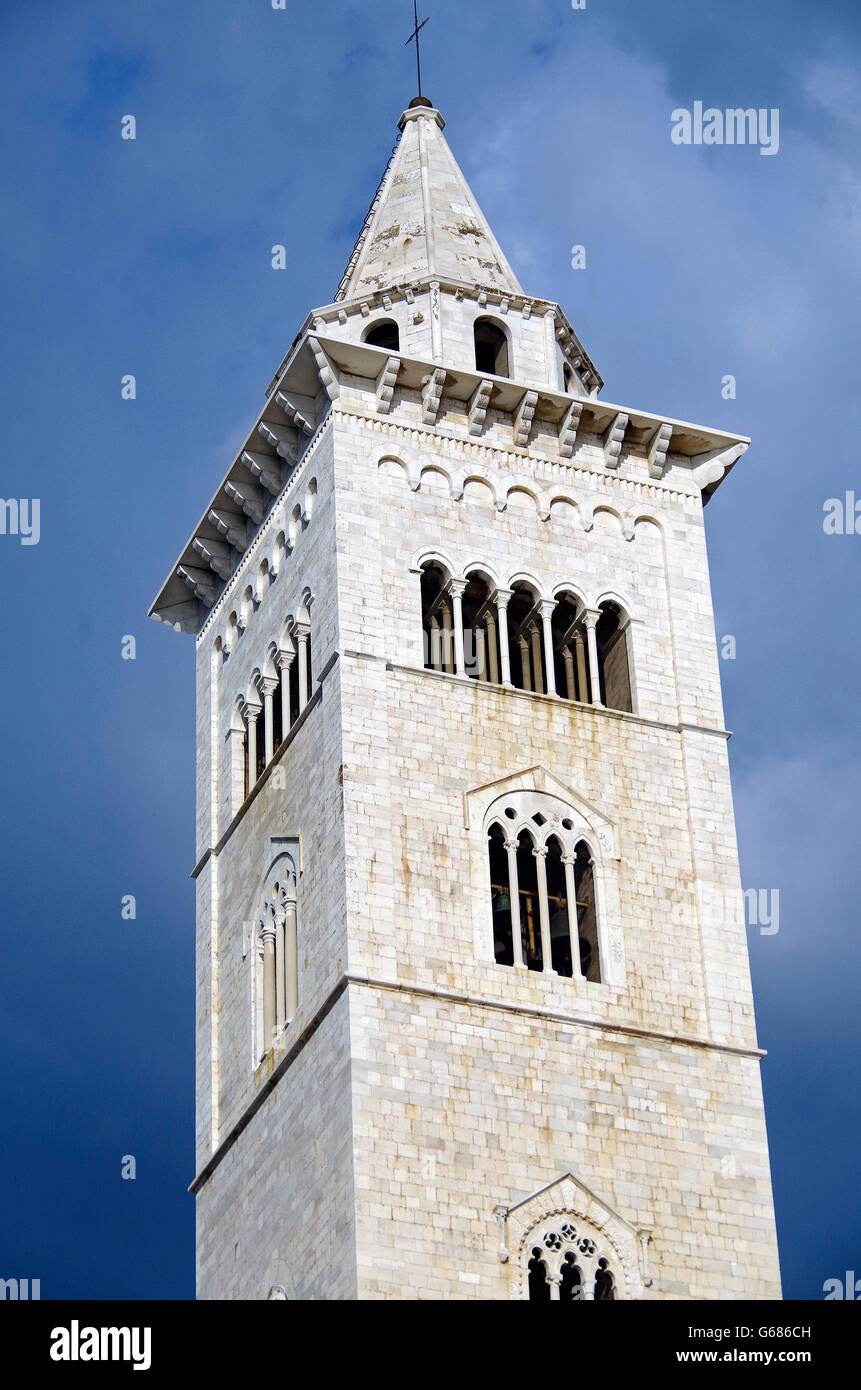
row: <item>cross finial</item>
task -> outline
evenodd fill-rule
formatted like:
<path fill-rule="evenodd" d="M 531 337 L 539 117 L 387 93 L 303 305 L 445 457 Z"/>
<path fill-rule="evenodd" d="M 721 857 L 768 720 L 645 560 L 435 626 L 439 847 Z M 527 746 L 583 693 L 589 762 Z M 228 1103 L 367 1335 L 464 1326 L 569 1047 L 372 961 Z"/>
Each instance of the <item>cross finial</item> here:
<path fill-rule="evenodd" d="M 417 0 L 414 0 L 414 11 L 415 27 L 413 32 L 407 41 L 405 46 L 415 41 L 416 49 L 418 83 L 418 97 L 423 99 L 420 49 L 420 32 L 429 21 L 428 17 L 420 23 L 418 19 Z"/>

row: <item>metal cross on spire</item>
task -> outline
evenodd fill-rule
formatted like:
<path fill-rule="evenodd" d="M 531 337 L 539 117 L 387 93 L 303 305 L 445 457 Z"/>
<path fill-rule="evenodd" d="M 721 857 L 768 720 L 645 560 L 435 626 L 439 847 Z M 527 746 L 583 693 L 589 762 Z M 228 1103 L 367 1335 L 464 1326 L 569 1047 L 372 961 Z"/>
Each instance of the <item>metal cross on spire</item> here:
<path fill-rule="evenodd" d="M 425 25 L 429 22 L 429 18 L 424 19 L 420 24 L 418 19 L 417 0 L 414 0 L 414 9 L 415 27 L 414 31 L 406 42 L 406 46 L 413 42 L 416 44 L 416 51 L 418 82 L 418 97 L 423 98 L 421 68 L 420 45 L 420 34 Z"/>

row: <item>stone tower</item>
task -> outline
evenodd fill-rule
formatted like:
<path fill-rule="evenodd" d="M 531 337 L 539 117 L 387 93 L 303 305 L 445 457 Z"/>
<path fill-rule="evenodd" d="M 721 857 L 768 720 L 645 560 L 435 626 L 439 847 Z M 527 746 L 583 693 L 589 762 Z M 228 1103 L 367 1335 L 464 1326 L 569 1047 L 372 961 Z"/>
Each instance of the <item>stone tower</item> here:
<path fill-rule="evenodd" d="M 197 1203 L 199 1297 L 210 1299 L 547 1299 L 780 1298 L 780 1287 L 766 1137 L 702 507 L 749 443 L 736 436 L 602 401 L 602 377 L 558 305 L 523 292 L 444 139 L 442 115 L 421 98 L 400 118 L 401 135 L 334 301 L 309 315 L 268 389 L 264 407 L 153 607 L 152 616 L 197 637 Z"/>

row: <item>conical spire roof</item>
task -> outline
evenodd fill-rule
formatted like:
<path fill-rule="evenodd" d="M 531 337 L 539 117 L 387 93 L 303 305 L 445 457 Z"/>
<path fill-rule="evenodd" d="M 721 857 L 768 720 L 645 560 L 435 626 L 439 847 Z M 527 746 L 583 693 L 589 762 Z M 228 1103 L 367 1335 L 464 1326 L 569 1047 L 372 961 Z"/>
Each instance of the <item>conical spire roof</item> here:
<path fill-rule="evenodd" d="M 442 133 L 445 123 L 440 113 L 428 104 L 414 105 L 400 118 L 402 135 L 373 204 L 339 290 L 338 300 L 361 297 L 393 286 L 429 278 L 459 282 L 471 287 L 478 284 L 519 295 L 523 291 Z"/>

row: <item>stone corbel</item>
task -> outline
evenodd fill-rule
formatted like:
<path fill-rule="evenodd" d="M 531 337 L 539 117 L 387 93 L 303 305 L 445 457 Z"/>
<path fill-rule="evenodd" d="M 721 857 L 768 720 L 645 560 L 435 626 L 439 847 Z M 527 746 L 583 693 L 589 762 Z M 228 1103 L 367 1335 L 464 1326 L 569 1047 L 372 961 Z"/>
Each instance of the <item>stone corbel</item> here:
<path fill-rule="evenodd" d="M 619 469 L 622 444 L 629 419 L 628 415 L 620 411 L 604 436 L 604 454 L 605 466 L 610 469 Z"/>
<path fill-rule="evenodd" d="M 230 578 L 232 571 L 233 551 L 229 544 L 219 541 L 215 541 L 195 536 L 191 546 L 209 568 L 222 579 L 226 581 Z"/>
<path fill-rule="evenodd" d="M 469 433 L 473 436 L 481 436 L 492 394 L 493 384 L 490 380 L 482 380 L 474 393 L 469 405 Z"/>
<path fill-rule="evenodd" d="M 298 461 L 299 446 L 298 431 L 263 420 L 258 426 L 258 433 L 263 440 L 276 450 L 279 456 L 292 467 Z"/>
<path fill-rule="evenodd" d="M 210 571 L 181 564 L 177 569 L 177 574 L 200 601 L 208 608 L 213 608 L 216 599 L 217 588 Z"/>
<path fill-rule="evenodd" d="M 697 455 L 692 458 L 692 475 L 698 487 L 702 490 L 721 481 L 727 471 L 748 449 L 748 443 L 738 443 Z"/>
<path fill-rule="evenodd" d="M 290 422 L 309 436 L 313 434 L 315 427 L 313 421 L 314 413 L 310 403 L 293 398 L 282 392 L 278 392 L 276 396 L 276 402 Z"/>
<path fill-rule="evenodd" d="M 559 452 L 562 457 L 570 459 L 573 455 L 583 410 L 583 403 L 579 401 L 573 401 L 566 412 L 559 426 Z"/>
<path fill-rule="evenodd" d="M 673 426 L 664 422 L 658 429 L 650 446 L 648 458 L 649 476 L 654 479 L 659 480 L 663 478 L 668 450 L 673 434 Z"/>
<path fill-rule="evenodd" d="M 508 1209 L 502 1205 L 498 1205 L 494 1210 L 494 1216 L 498 1224 L 498 1258 L 501 1263 L 507 1263 L 510 1258 L 510 1252 L 507 1247 L 507 1233 L 506 1229 L 507 1225 Z"/>
<path fill-rule="evenodd" d="M 442 394 L 447 378 L 447 373 L 443 368 L 438 368 L 430 375 L 424 378 L 422 383 L 423 389 L 422 395 L 423 403 L 423 421 L 426 425 L 435 426 L 437 422 L 441 406 Z"/>
<path fill-rule="evenodd" d="M 233 514 L 211 509 L 208 517 L 209 521 L 236 551 L 243 553 L 247 547 L 247 527 L 245 522 Z"/>
<path fill-rule="evenodd" d="M 377 380 L 376 387 L 376 408 L 378 414 L 388 414 L 391 408 L 398 376 L 401 365 L 401 358 L 390 355 Z"/>
<path fill-rule="evenodd" d="M 265 513 L 265 504 L 263 491 L 255 484 L 238 483 L 234 480 L 229 480 L 225 485 L 224 489 L 228 497 L 237 504 L 248 517 L 258 526 L 262 523 Z"/>
<path fill-rule="evenodd" d="M 534 417 L 538 402 L 538 392 L 529 390 L 525 393 L 516 410 L 514 421 L 514 443 L 519 447 L 527 447 Z"/>
<path fill-rule="evenodd" d="M 244 451 L 241 456 L 241 461 L 254 478 L 258 482 L 273 496 L 277 497 L 280 493 L 283 484 L 280 460 L 269 455 L 262 455 L 248 451 Z"/>
<path fill-rule="evenodd" d="M 340 395 L 340 387 L 334 366 L 316 337 L 309 336 L 307 342 L 314 357 L 321 384 L 330 402 L 336 401 Z"/>

